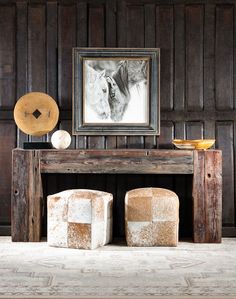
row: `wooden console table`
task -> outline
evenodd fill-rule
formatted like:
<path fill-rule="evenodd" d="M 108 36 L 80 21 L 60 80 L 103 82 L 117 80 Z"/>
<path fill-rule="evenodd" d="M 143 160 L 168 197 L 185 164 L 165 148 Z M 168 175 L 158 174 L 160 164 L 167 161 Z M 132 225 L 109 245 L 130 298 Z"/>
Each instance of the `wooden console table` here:
<path fill-rule="evenodd" d="M 192 191 L 193 205 L 193 238 L 194 242 L 205 243 L 217 243 L 221 242 L 222 221 L 222 158 L 221 151 L 217 150 L 202 151 L 180 150 L 33 150 L 13 149 L 12 192 L 12 241 L 40 241 L 41 233 L 41 216 L 42 194 L 41 173 L 96 173 L 119 174 L 193 174 L 193 187 Z"/>

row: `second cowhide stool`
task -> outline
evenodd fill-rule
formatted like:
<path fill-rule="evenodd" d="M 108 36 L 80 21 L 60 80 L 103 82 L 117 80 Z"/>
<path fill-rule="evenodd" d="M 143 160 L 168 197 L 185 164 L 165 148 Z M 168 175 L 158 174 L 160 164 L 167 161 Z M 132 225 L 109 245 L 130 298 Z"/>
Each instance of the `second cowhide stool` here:
<path fill-rule="evenodd" d="M 48 215 L 48 244 L 51 246 L 88 249 L 94 249 L 100 246 L 102 246 L 110 242 L 112 237 L 112 208 L 113 196 L 109 193 L 100 191 L 83 189 L 76 189 L 74 190 L 67 190 L 47 197 Z"/>
<path fill-rule="evenodd" d="M 169 190 L 161 188 L 141 188 L 128 191 L 125 197 L 125 220 L 126 240 L 128 246 L 177 246 L 178 242 L 179 212 L 179 200 L 177 195 L 173 192 Z"/>

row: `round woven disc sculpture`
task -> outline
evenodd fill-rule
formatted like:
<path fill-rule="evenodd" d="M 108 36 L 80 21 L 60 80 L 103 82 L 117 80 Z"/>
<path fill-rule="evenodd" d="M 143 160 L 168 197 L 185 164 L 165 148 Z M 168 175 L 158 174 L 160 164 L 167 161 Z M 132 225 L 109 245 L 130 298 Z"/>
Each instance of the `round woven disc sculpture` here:
<path fill-rule="evenodd" d="M 48 95 L 44 93 L 38 92 L 32 92 L 26 94 L 19 99 L 16 104 L 14 110 L 14 119 L 19 129 L 25 133 L 30 135 L 37 136 L 41 136 L 53 130 L 56 125 L 58 121 L 59 115 L 59 110 L 57 104 L 53 98 Z"/>

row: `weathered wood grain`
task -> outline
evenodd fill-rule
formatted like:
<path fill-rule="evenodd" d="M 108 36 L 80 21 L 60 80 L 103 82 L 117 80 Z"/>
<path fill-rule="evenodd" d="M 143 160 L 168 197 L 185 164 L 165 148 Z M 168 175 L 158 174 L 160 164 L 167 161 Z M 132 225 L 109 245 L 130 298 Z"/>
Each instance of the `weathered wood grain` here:
<path fill-rule="evenodd" d="M 221 236 L 222 181 L 221 172 L 222 168 L 221 159 L 221 151 L 200 151 L 170 150 L 67 150 L 60 151 L 54 150 L 25 150 L 15 149 L 13 152 L 13 172 L 12 195 L 12 210 L 13 228 L 12 232 L 14 241 L 36 241 L 40 239 L 42 194 L 41 189 L 41 178 L 40 173 L 87 173 L 100 175 L 109 173 L 116 174 L 174 174 L 193 174 L 193 212 L 194 242 L 221 242 Z M 22 214 L 24 220 L 18 227 Z M 21 183 L 22 180 L 27 182 L 23 188 Z M 140 187 L 140 182 L 138 181 L 134 188 Z M 121 219 L 121 227 L 123 230 L 123 223 Z"/>
<path fill-rule="evenodd" d="M 29 212 L 29 193 L 28 195 L 29 187 L 29 175 L 30 177 L 29 168 L 29 164 L 24 162 L 29 160 L 32 153 L 29 151 L 22 151 L 14 150 L 12 158 L 12 187 L 11 194 L 12 192 L 11 199 L 11 216 L 12 220 L 11 227 L 11 231 L 12 241 L 22 241 L 26 242 L 29 241 L 29 220 L 28 216 Z M 23 185 L 22 182 L 26 182 Z"/>
<path fill-rule="evenodd" d="M 164 5 L 162 6 L 157 6 L 156 13 L 156 46 L 161 48 L 161 61 L 160 68 L 161 66 L 160 87 L 160 95 L 161 93 L 160 102 L 161 111 L 166 110 L 173 110 L 173 48 L 174 44 L 173 31 L 173 6 Z"/>
<path fill-rule="evenodd" d="M 47 151 L 41 150 L 41 171 L 47 173 L 124 173 L 189 173 L 193 173 L 192 161 L 193 157 L 191 151 L 187 151 L 149 150 L 151 151 L 143 150 L 112 151 L 110 150 L 72 151 Z"/>
<path fill-rule="evenodd" d="M 214 68 L 215 58 L 215 45 L 214 41 L 215 35 L 215 6 L 213 5 L 206 5 L 205 8 L 204 32 L 204 109 L 207 110 L 214 110 L 215 100 L 215 89 L 214 91 L 215 84 L 214 80 L 215 80 Z"/>
<path fill-rule="evenodd" d="M 206 224 L 206 229 L 205 242 L 220 243 L 222 234 L 222 159 L 222 155 L 221 151 L 205 151 L 205 202 Z"/>
<path fill-rule="evenodd" d="M 185 17 L 184 19 L 185 13 L 185 7 L 182 3 L 178 5 L 175 5 L 174 10 L 174 47 L 174 110 L 179 111 L 184 110 L 185 104 Z"/>
<path fill-rule="evenodd" d="M 215 41 L 216 45 L 215 62 L 215 78 L 216 106 L 217 110 L 224 110 L 233 109 L 234 104 L 233 97 L 233 39 L 233 34 L 234 26 L 233 22 L 234 14 L 233 16 L 234 11 L 233 6 L 226 5 L 224 6 L 216 6 L 216 37 Z"/>
<path fill-rule="evenodd" d="M 62 4 L 58 6 L 58 101 L 62 110 L 71 110 L 72 106 L 72 48 L 76 46 L 76 40 L 77 36 L 76 31 L 76 5 L 71 4 L 69 5 L 64 5 Z"/>
<path fill-rule="evenodd" d="M 223 165 L 223 212 L 222 216 L 223 220 L 223 224 L 227 226 L 233 226 L 235 222 L 235 212 L 234 214 L 235 206 L 235 202 L 234 198 L 235 188 L 234 182 L 235 180 L 234 165 L 235 161 L 234 150 L 233 140 L 234 128 L 233 122 L 216 122 L 216 132 L 217 148 L 222 149 Z"/>
<path fill-rule="evenodd" d="M 194 151 L 194 168 L 193 191 L 193 215 L 194 229 L 193 234 L 194 242 L 201 243 L 221 243 L 222 217 L 222 166 L 221 151 Z"/>
<path fill-rule="evenodd" d="M 0 36 L 0 106 L 1 110 L 6 108 L 11 109 L 14 107 L 15 101 L 15 90 L 16 82 L 15 78 L 16 62 L 15 58 L 16 54 L 15 40 L 16 30 L 15 21 L 16 13 L 15 6 L 10 5 L 0 7 L 0 28 L 2 28 Z"/>
<path fill-rule="evenodd" d="M 29 233 L 28 237 L 30 242 L 36 242 L 40 241 L 41 237 L 41 223 L 42 219 L 41 215 L 41 211 L 43 199 L 42 187 L 40 167 L 40 152 L 38 151 L 32 151 L 34 152 L 30 152 L 30 155 L 28 163 L 29 167 L 28 172 L 29 170 L 29 191 L 28 189 L 29 195 L 28 209 L 29 213 L 28 217 L 29 219 Z"/>
<path fill-rule="evenodd" d="M 205 178 L 205 173 L 204 168 L 205 170 L 204 152 L 202 151 L 195 151 L 194 154 L 194 167 L 193 190 L 192 194 L 193 198 L 193 227 L 194 225 L 193 238 L 194 242 L 200 243 L 204 242 L 205 238 L 206 231 L 205 222 L 206 224 L 205 203 L 205 186 L 204 182 Z"/>
<path fill-rule="evenodd" d="M 189 111 L 198 111 L 203 109 L 203 23 L 204 7 L 201 5 L 190 5 L 186 7 L 186 92 L 187 106 Z"/>
<path fill-rule="evenodd" d="M 12 241 L 31 241 L 29 242 L 40 241 L 41 233 L 41 214 L 42 192 L 41 178 L 39 164 L 39 153 L 36 151 L 21 151 L 13 150 L 12 161 L 13 166 L 12 175 Z"/>

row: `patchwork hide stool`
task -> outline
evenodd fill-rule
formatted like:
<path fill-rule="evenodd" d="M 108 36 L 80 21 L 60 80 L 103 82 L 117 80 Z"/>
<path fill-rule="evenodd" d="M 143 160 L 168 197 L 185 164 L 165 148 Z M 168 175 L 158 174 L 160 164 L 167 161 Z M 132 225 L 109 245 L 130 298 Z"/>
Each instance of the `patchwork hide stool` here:
<path fill-rule="evenodd" d="M 177 246 L 178 240 L 179 214 L 179 200 L 177 195 L 173 192 L 169 190 L 161 188 L 141 188 L 139 189 L 134 189 L 127 192 L 125 198 L 125 218 L 126 240 L 128 246 Z"/>
<path fill-rule="evenodd" d="M 47 197 L 48 215 L 48 242 L 49 246 L 76 248 L 89 249 L 94 249 L 100 246 L 102 246 L 110 242 L 112 237 L 112 208 L 113 196 L 109 193 L 100 191 L 83 189 L 77 189 L 73 190 L 67 190 Z"/>

